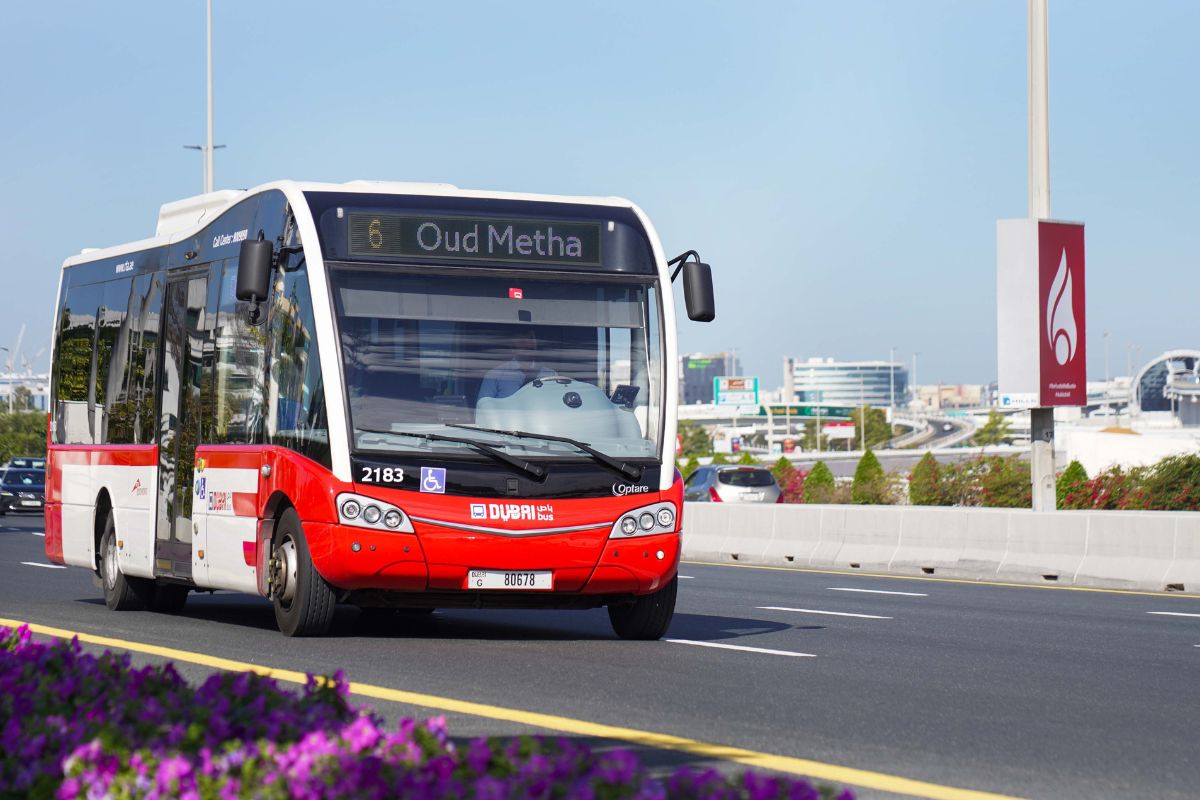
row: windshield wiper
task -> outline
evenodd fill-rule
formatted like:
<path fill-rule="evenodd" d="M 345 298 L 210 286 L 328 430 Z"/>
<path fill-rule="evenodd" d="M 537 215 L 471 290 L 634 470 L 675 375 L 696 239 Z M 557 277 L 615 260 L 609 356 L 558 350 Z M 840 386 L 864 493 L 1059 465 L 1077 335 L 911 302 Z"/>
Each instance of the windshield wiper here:
<path fill-rule="evenodd" d="M 357 432 L 389 436 L 402 436 L 420 439 L 424 441 L 458 443 L 469 446 L 493 458 L 528 474 L 539 480 L 545 477 L 546 471 L 543 466 L 510 455 L 496 448 L 481 442 L 467 438 L 448 436 L 439 434 L 367 429 L 357 428 Z"/>
<path fill-rule="evenodd" d="M 643 466 L 618 460 L 599 451 L 584 442 L 563 436 L 540 434 L 522 431 L 505 430 L 488 428 L 456 423 L 445 423 L 447 427 L 452 427 L 511 436 L 515 438 L 523 438 L 562 442 L 573 446 L 592 457 L 596 461 L 606 466 L 632 481 L 640 480 L 645 471 Z"/>

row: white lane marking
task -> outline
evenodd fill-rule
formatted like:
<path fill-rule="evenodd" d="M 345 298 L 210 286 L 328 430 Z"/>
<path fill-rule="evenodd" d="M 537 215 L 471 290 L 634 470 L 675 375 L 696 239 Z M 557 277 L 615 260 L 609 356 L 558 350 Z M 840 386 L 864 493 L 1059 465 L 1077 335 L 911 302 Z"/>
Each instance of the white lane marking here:
<path fill-rule="evenodd" d="M 1169 612 L 1157 611 L 1151 611 L 1146 614 L 1157 615 L 1187 617 L 1195 618 L 1200 617 L 1200 613 Z"/>
<path fill-rule="evenodd" d="M 694 576 L 680 575 L 677 576 L 681 579 L 694 579 Z"/>
<path fill-rule="evenodd" d="M 742 651 L 755 653 L 795 657 L 816 657 L 816 655 L 805 653 L 735 645 L 720 643 L 678 639 L 664 639 L 663 641 L 674 643 L 705 647 Z"/>
<path fill-rule="evenodd" d="M 840 587 L 827 587 L 828 590 L 835 591 L 863 593 L 879 594 L 884 595 L 898 595 L 905 596 L 925 597 L 929 596 L 925 593 L 868 589 Z"/>
<path fill-rule="evenodd" d="M 779 607 L 769 606 L 771 607 L 756 607 L 760 610 L 772 610 L 792 612 L 823 615 L 872 619 L 879 619 L 884 620 L 893 618 L 889 616 L 883 616 L 843 612 L 797 608 Z"/>
<path fill-rule="evenodd" d="M 45 537 L 45 533 L 37 532 L 31 532 L 32 535 L 39 537 Z"/>
<path fill-rule="evenodd" d="M 30 566 L 35 567 L 55 569 L 66 569 L 66 567 L 61 565 L 57 565 L 41 563 L 37 562 L 30 562 L 26 561 L 24 562 L 20 562 L 21 564 Z"/>

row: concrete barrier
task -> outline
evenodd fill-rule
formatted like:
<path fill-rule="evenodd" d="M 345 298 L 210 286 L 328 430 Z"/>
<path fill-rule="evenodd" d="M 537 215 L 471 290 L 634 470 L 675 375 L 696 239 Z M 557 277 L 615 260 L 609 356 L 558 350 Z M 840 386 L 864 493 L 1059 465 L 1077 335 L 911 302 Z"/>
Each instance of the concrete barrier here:
<path fill-rule="evenodd" d="M 1087 538 L 1088 512 L 1068 512 L 1036 513 L 1025 510 L 1010 510 L 1007 552 L 997 571 L 997 578 L 1064 584 L 1070 585 L 1084 558 Z"/>
<path fill-rule="evenodd" d="M 890 571 L 911 574 L 935 574 L 955 568 L 962 557 L 966 539 L 965 510 L 956 508 L 905 507 L 900 516 L 899 546 L 893 556 L 889 567 Z"/>
<path fill-rule="evenodd" d="M 1163 578 L 1164 585 L 1178 591 L 1184 591 L 1190 593 L 1200 593 L 1200 514 L 1187 514 L 1181 513 L 1175 516 L 1176 526 L 1172 561 Z"/>
<path fill-rule="evenodd" d="M 1111 512 L 1087 515 L 1087 539 L 1085 556 L 1075 574 L 1073 582 L 1079 585 L 1161 590 L 1166 586 L 1165 578 L 1174 557 L 1177 517 L 1173 514 L 1152 515 L 1135 512 Z"/>
<path fill-rule="evenodd" d="M 1008 552 L 1008 533 L 1011 522 L 1011 512 L 1003 509 L 972 509 L 962 509 L 965 523 L 964 534 L 964 549 L 957 564 L 949 566 L 945 571 L 949 576 L 977 579 L 994 579 Z"/>
<path fill-rule="evenodd" d="M 842 545 L 834 560 L 835 566 L 870 571 L 886 570 L 890 564 L 899 547 L 902 515 L 894 513 L 889 506 L 845 506 L 845 513 L 841 520 L 843 526 L 843 538 Z"/>
<path fill-rule="evenodd" d="M 810 565 L 821 541 L 823 508 L 818 506 L 790 505 L 786 504 L 774 507 L 773 536 L 764 554 L 764 561 L 769 564 L 794 564 L 799 566 Z"/>
<path fill-rule="evenodd" d="M 1023 509 L 940 508 L 893 506 L 702 504 L 688 503 L 684 512 L 684 559 L 805 566 L 979 579 L 1001 579 L 1045 585 L 1069 585 L 1179 591 L 1200 595 L 1200 513 L 1091 511 L 1038 513 Z"/>

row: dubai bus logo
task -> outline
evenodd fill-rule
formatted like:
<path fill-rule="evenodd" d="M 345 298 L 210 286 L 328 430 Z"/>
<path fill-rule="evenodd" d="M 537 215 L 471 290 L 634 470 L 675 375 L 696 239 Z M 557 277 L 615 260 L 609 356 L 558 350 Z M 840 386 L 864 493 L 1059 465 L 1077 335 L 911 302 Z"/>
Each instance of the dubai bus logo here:
<path fill-rule="evenodd" d="M 1046 316 L 1047 334 L 1057 362 L 1061 367 L 1073 359 L 1078 349 L 1078 336 L 1075 312 L 1072 275 L 1068 266 L 1066 250 L 1064 249 L 1059 267 L 1051 286 L 1047 303 Z"/>

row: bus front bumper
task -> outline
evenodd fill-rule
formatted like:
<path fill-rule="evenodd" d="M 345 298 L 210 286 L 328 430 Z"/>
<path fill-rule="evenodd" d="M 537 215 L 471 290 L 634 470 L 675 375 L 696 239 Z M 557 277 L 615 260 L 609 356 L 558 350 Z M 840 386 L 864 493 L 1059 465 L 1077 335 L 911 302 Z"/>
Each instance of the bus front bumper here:
<path fill-rule="evenodd" d="M 505 597 L 522 606 L 540 604 L 536 598 L 543 597 L 546 605 L 560 605 L 564 595 L 642 595 L 662 589 L 678 572 L 681 535 L 677 532 L 610 540 L 610 524 L 587 531 L 533 537 L 473 536 L 432 525 L 423 526 L 417 534 L 393 533 L 331 523 L 304 523 L 305 536 L 315 568 L 332 586 L 346 590 L 377 590 L 406 593 L 417 592 L 471 596 L 475 600 L 464 605 L 506 605 Z M 508 590 L 468 591 L 468 573 L 473 570 L 533 571 L 548 570 L 553 572 L 553 589 L 533 593 Z"/>

